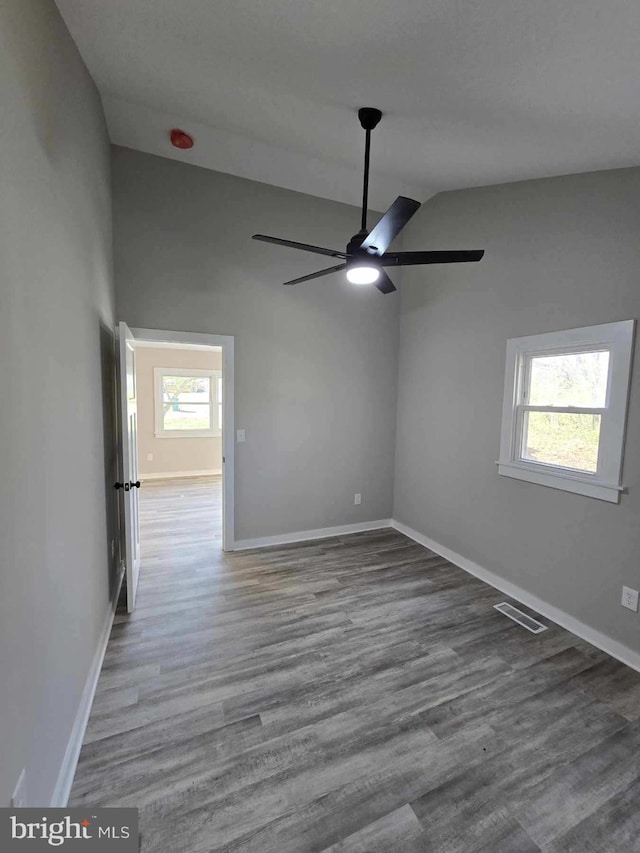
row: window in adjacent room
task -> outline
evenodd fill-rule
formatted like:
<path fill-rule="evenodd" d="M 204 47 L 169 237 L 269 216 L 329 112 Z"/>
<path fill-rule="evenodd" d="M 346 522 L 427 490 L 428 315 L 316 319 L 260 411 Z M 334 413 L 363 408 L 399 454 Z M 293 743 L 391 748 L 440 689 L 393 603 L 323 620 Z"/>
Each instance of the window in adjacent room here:
<path fill-rule="evenodd" d="M 512 339 L 507 342 L 507 352 L 499 472 L 503 475 L 615 502 L 619 500 L 625 427 L 635 320 Z"/>
<path fill-rule="evenodd" d="M 155 437 L 201 437 L 221 435 L 222 423 L 222 380 L 221 371 L 215 370 L 171 368 L 154 368 L 155 384 Z"/>

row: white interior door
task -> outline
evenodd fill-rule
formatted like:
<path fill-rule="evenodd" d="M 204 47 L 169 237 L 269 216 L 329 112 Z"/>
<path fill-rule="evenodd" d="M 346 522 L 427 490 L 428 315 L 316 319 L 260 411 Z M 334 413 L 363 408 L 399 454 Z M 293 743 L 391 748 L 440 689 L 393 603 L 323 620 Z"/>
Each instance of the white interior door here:
<path fill-rule="evenodd" d="M 120 322 L 118 328 L 118 345 L 117 349 L 119 394 L 120 434 L 120 457 L 119 461 L 120 479 L 116 484 L 121 496 L 121 510 L 123 547 L 126 575 L 127 610 L 130 614 L 134 610 L 140 563 L 139 500 L 140 482 L 138 476 L 137 441 L 137 410 L 134 337 L 125 322 Z"/>

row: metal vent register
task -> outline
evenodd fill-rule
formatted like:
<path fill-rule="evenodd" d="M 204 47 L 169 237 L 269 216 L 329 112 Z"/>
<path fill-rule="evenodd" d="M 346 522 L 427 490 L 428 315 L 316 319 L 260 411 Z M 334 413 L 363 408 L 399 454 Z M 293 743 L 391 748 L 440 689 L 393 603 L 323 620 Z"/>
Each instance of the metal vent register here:
<path fill-rule="evenodd" d="M 533 633 L 538 634 L 546 630 L 548 626 L 546 626 L 529 616 L 507 602 L 503 602 L 494 606 L 495 609 Z"/>

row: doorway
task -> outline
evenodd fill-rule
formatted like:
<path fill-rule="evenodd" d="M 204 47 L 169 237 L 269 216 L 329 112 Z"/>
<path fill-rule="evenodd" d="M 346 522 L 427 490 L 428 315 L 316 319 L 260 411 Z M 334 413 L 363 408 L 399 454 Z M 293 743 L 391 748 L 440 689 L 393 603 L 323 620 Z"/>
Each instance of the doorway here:
<path fill-rule="evenodd" d="M 142 564 L 171 549 L 173 540 L 182 547 L 188 542 L 210 555 L 234 548 L 233 485 L 233 338 L 226 336 L 128 328 L 121 324 L 126 329 L 129 349 L 133 350 L 136 426 L 134 433 L 124 437 L 123 450 L 127 456 L 136 460 L 136 471 L 130 468 L 131 486 L 141 483 L 133 501 L 125 501 L 125 523 L 127 510 L 135 504 L 135 511 L 124 528 L 125 536 L 139 537 Z M 138 573 L 127 569 L 127 609 L 131 612 L 134 607 Z M 128 552 L 126 542 L 123 551 L 126 559 Z"/>

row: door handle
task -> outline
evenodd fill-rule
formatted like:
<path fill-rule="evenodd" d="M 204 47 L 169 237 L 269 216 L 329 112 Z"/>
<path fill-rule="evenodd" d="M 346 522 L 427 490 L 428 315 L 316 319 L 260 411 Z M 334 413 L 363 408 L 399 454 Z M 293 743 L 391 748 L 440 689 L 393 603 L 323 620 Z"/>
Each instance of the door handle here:
<path fill-rule="evenodd" d="M 114 488 L 117 490 L 124 488 L 124 483 L 117 482 L 114 484 Z"/>
<path fill-rule="evenodd" d="M 130 482 L 129 484 L 130 488 L 137 488 L 139 489 L 141 485 L 141 483 L 138 479 L 136 482 Z"/>

